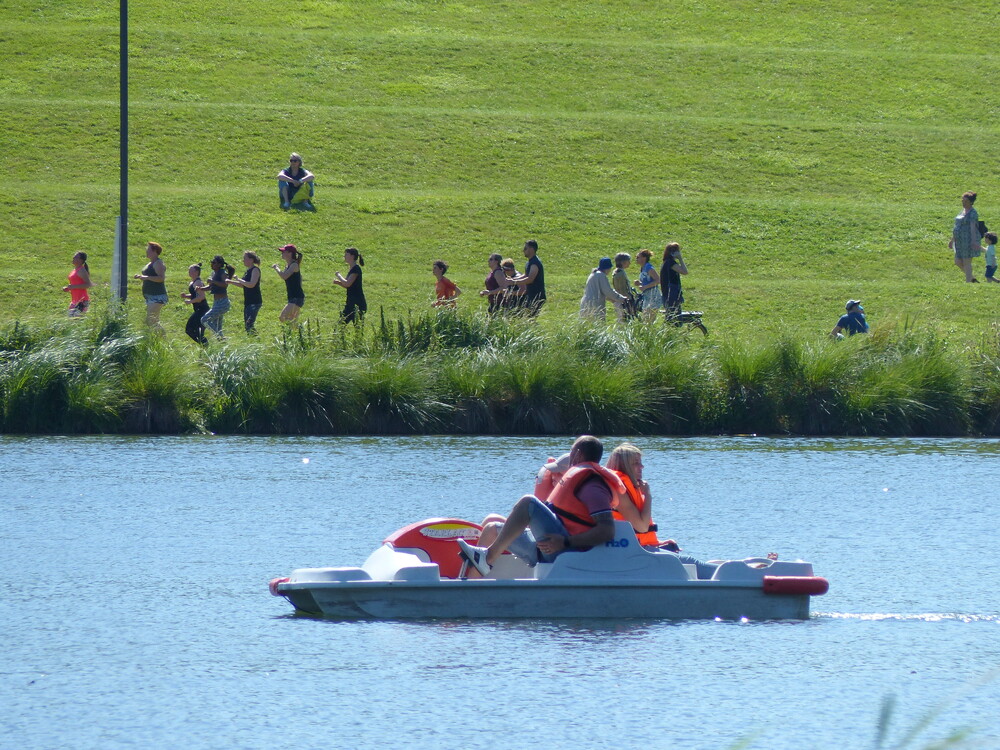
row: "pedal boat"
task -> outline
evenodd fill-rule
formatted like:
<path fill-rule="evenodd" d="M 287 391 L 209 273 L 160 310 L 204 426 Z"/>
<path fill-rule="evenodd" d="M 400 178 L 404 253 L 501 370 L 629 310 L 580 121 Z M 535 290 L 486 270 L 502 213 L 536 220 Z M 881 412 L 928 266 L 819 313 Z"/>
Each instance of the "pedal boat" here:
<path fill-rule="evenodd" d="M 486 578 L 464 578 L 457 538 L 475 543 L 481 527 L 460 519 L 435 518 L 416 523 L 394 532 L 360 567 L 301 568 L 270 582 L 271 594 L 284 597 L 299 612 L 341 619 L 427 619 L 590 618 L 804 620 L 810 617 L 810 597 L 827 593 L 828 580 L 814 575 L 812 563 L 753 558 L 721 562 L 711 580 L 698 580 L 693 566 L 682 564 L 676 555 L 642 548 L 628 522 L 616 522 L 616 537 L 599 548 L 561 553 L 552 563 L 540 563 L 532 568 L 512 555 L 504 554 Z"/>

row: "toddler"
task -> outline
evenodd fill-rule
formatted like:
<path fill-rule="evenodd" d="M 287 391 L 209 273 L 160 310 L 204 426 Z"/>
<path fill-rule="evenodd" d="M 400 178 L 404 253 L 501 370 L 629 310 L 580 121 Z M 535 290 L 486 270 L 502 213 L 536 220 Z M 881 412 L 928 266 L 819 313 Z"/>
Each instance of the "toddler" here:
<path fill-rule="evenodd" d="M 996 233 L 992 232 L 986 232 L 984 238 L 986 242 L 985 255 L 985 261 L 986 267 L 985 271 L 986 281 L 989 282 L 1000 283 L 1000 280 L 993 277 L 997 269 L 997 264 L 995 246 L 997 239 Z"/>

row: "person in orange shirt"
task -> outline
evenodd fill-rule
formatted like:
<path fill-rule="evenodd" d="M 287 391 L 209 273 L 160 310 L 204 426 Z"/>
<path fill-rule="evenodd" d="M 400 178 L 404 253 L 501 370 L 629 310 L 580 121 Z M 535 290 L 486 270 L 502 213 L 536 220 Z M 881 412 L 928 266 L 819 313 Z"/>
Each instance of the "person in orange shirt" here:
<path fill-rule="evenodd" d="M 90 302 L 88 291 L 93 285 L 89 273 L 89 267 L 87 263 L 87 253 L 78 251 L 72 258 L 73 271 L 68 276 L 69 285 L 63 287 L 63 291 L 71 293 L 71 301 L 68 312 L 69 318 L 82 317 L 88 311 Z"/>
<path fill-rule="evenodd" d="M 462 290 L 449 279 L 445 277 L 449 266 L 442 260 L 435 260 L 432 266 L 432 271 L 437 280 L 435 289 L 437 300 L 431 305 L 437 307 L 444 306 L 454 308 L 456 304 L 457 297 L 462 294 Z"/>

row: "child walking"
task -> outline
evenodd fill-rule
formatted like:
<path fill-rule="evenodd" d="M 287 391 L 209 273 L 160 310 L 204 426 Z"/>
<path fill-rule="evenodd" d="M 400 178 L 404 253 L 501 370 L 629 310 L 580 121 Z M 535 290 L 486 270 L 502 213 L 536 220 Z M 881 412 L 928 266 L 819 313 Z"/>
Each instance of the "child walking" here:
<path fill-rule="evenodd" d="M 984 235 L 987 245 L 985 252 L 985 276 L 987 282 L 1000 283 L 1000 280 L 996 279 L 994 275 L 997 269 L 997 265 L 995 245 L 997 241 L 997 235 L 993 232 L 988 232 Z"/>

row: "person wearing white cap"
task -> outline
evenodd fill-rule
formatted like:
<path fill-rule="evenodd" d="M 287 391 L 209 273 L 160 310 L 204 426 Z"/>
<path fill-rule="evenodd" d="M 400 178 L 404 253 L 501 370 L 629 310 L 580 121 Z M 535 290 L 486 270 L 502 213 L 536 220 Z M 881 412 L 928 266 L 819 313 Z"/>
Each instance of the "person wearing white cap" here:
<path fill-rule="evenodd" d="M 861 300 L 848 300 L 845 306 L 846 313 L 840 317 L 837 324 L 832 330 L 831 335 L 835 338 L 843 338 L 843 332 L 845 329 L 850 337 L 857 333 L 867 333 L 869 328 L 864 315 L 864 311 L 861 305 Z"/>

